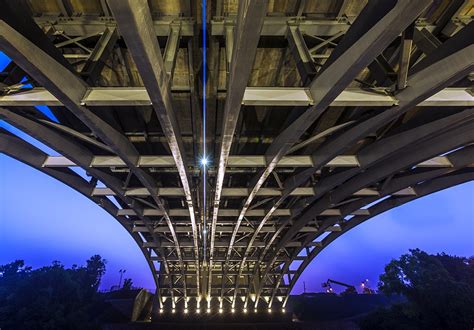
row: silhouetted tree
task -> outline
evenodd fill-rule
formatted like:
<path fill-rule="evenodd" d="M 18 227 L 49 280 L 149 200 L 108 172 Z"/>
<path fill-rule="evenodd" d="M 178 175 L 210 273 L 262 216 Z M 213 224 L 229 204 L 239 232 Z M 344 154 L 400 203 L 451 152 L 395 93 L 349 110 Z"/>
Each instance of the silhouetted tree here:
<path fill-rule="evenodd" d="M 362 329 L 472 329 L 474 325 L 474 259 L 452 256 L 444 254 L 430 255 L 418 249 L 413 249 L 407 254 L 402 255 L 398 260 L 392 260 L 385 268 L 385 273 L 380 276 L 379 290 L 386 294 L 400 294 L 407 298 L 407 302 L 384 310 L 379 310 L 365 318 L 361 323 Z"/>
<path fill-rule="evenodd" d="M 0 326 L 1 330 L 15 329 L 94 329 L 100 326 L 97 319 L 97 305 L 101 302 L 96 290 L 105 271 L 106 260 L 96 255 L 89 259 L 85 267 L 74 266 L 67 270 L 60 262 L 54 261 L 52 265 L 33 270 L 25 266 L 22 259 L 0 267 Z"/>
<path fill-rule="evenodd" d="M 121 289 L 127 291 L 128 291 L 132 290 L 133 282 L 131 278 L 127 278 L 123 280 L 125 281 L 124 282 L 123 285 Z"/>

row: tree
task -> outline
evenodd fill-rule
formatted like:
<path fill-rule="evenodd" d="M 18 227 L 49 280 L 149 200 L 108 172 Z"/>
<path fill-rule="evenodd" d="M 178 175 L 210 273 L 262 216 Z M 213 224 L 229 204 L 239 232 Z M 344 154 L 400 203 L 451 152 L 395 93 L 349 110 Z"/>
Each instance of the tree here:
<path fill-rule="evenodd" d="M 411 328 L 422 329 L 472 329 L 474 325 L 474 265 L 473 258 L 467 258 L 451 256 L 444 254 L 430 255 L 418 249 L 413 249 L 407 254 L 402 255 L 398 260 L 392 260 L 385 268 L 385 273 L 380 276 L 379 290 L 386 294 L 400 294 L 407 298 L 407 302 L 401 305 L 394 306 L 387 310 L 380 310 L 365 318 L 361 323 L 362 329 L 407 329 Z"/>
<path fill-rule="evenodd" d="M 0 329 L 98 329 L 100 325 L 96 317 L 98 306 L 101 302 L 97 293 L 97 289 L 105 269 L 106 261 L 99 256 L 94 256 L 87 261 L 86 267 L 74 267 L 67 269 L 60 262 L 54 261 L 52 265 L 33 270 L 25 266 L 22 259 L 0 267 Z"/>
<path fill-rule="evenodd" d="M 125 281 L 124 282 L 123 285 L 121 289 L 125 291 L 129 291 L 132 290 L 133 282 L 131 278 L 127 278 L 123 280 Z"/>

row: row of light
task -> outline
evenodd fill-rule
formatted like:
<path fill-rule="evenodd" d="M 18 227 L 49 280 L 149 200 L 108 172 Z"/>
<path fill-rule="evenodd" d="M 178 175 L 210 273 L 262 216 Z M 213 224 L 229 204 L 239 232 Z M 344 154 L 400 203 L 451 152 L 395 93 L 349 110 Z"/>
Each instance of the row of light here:
<path fill-rule="evenodd" d="M 184 310 L 184 314 L 188 314 L 189 312 L 189 311 L 186 307 Z M 207 314 L 211 313 L 211 309 L 209 308 L 205 310 Z M 221 314 L 225 311 L 221 308 L 219 308 L 218 311 Z M 196 309 L 196 314 L 200 314 L 201 312 L 201 310 L 200 309 Z M 247 313 L 248 312 L 247 308 L 242 309 L 243 313 Z M 176 313 L 176 309 L 173 308 L 171 311 L 173 314 Z M 159 311 L 160 313 L 164 313 L 164 309 L 160 308 Z M 285 308 L 282 308 L 281 310 L 283 314 L 284 313 L 286 312 Z M 235 309 L 233 307 L 231 310 L 231 313 L 235 313 Z M 270 307 L 268 310 L 268 313 L 272 313 L 272 309 Z M 256 313 L 259 311 L 256 309 L 254 309 L 254 312 Z"/>

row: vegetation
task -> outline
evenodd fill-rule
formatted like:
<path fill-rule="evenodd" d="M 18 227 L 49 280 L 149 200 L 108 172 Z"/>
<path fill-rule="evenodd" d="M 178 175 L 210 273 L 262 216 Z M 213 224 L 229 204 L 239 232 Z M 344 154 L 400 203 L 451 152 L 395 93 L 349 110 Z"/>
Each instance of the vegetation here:
<path fill-rule="evenodd" d="M 25 266 L 24 261 L 20 260 L 0 267 L 0 326 L 1 330 L 16 329 L 99 329 L 101 324 L 107 317 L 107 305 L 104 296 L 97 292 L 102 277 L 105 272 L 106 260 L 96 255 L 87 260 L 86 266 L 66 268 L 59 262 L 55 262 L 51 265 L 34 270 L 30 267 Z M 127 282 L 131 287 L 131 281 Z"/>
<path fill-rule="evenodd" d="M 97 255 L 87 260 L 86 265 L 67 268 L 57 261 L 48 266 L 33 270 L 20 260 L 0 267 L 0 330 L 83 329 L 100 329 L 102 324 L 112 322 L 127 322 L 128 318 L 109 305 L 108 299 L 134 298 L 137 292 L 131 279 L 125 279 L 121 289 L 107 294 L 97 292 L 105 269 L 106 261 Z M 384 306 L 360 320 L 359 325 L 363 329 L 474 329 L 474 258 L 464 258 L 443 254 L 431 255 L 416 249 L 389 263 L 380 277 L 379 290 L 388 296 L 377 296 L 386 300 L 377 301 L 377 305 Z M 303 294 L 293 303 L 296 311 L 301 303 L 307 312 L 321 310 L 322 306 L 315 309 L 311 302 L 316 303 L 321 299 L 307 299 Z M 344 310 L 364 309 L 360 303 L 364 301 L 357 298 L 357 308 L 353 306 L 354 297 L 371 298 L 371 295 L 345 295 Z M 305 319 L 313 319 L 312 315 L 303 315 Z M 334 300 L 343 298 L 336 296 L 328 296 Z M 345 317 L 337 315 L 338 320 Z M 366 303 L 375 303 L 373 299 Z"/>
<path fill-rule="evenodd" d="M 129 291 L 133 289 L 133 283 L 132 279 L 128 278 L 127 277 L 124 281 L 123 285 L 121 289 L 121 290 L 125 291 Z"/>
<path fill-rule="evenodd" d="M 467 258 L 451 256 L 444 254 L 430 255 L 417 248 L 402 256 L 397 260 L 392 260 L 385 268 L 385 273 L 380 276 L 379 290 L 386 294 L 397 294 L 405 296 L 407 301 L 384 309 L 380 309 L 369 315 L 360 322 L 361 329 L 474 329 L 474 257 Z"/>

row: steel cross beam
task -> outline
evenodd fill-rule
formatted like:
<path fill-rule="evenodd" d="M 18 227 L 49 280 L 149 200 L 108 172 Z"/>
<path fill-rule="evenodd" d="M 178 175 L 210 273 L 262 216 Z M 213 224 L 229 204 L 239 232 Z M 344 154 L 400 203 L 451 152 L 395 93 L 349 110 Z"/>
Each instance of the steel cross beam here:
<path fill-rule="evenodd" d="M 158 42 L 154 32 L 151 14 L 146 0 L 108 0 L 109 6 L 121 30 L 124 39 L 141 76 L 151 100 L 153 107 L 165 134 L 180 177 L 189 211 L 189 215 L 192 227 L 195 253 L 196 281 L 197 289 L 199 293 L 200 281 L 199 248 L 197 227 L 192 195 L 183 153 L 183 147 L 179 128 L 173 107 L 170 89 L 170 81 L 171 75 L 167 76 L 167 68 L 171 70 L 172 65 L 165 66 Z M 176 51 L 179 35 L 175 27 L 171 32 L 168 50 L 173 47 Z M 166 58 L 168 64 L 170 58 Z"/>
<path fill-rule="evenodd" d="M 246 168 L 255 168 L 266 167 L 264 155 L 257 155 L 243 156 L 229 156 L 228 167 L 245 169 Z M 169 168 L 175 166 L 172 157 L 168 156 L 162 156 L 150 155 L 148 156 L 140 156 L 136 166 L 143 168 Z M 121 168 L 126 166 L 122 159 L 116 156 L 112 156 L 94 155 L 87 167 L 96 168 Z M 314 162 L 310 155 L 284 156 L 276 166 L 279 167 L 292 167 L 297 168 L 314 167 Z M 344 168 L 359 167 L 360 165 L 356 155 L 343 155 L 337 156 L 326 164 L 325 167 L 336 168 Z M 48 156 L 43 166 L 48 167 L 67 167 L 76 166 L 75 162 L 63 156 Z M 449 166 L 449 162 L 444 156 L 437 156 L 428 161 L 417 164 L 421 167 L 436 167 Z M 222 194 L 228 196 L 247 196 L 250 190 L 247 188 L 223 188 Z M 257 194 L 264 196 L 268 195 L 275 196 L 283 195 L 270 188 L 261 188 Z M 182 188 L 174 188 L 173 192 L 168 189 L 164 188 L 161 190 L 165 195 L 179 191 L 179 195 L 184 195 Z M 303 191 L 298 192 L 292 191 L 291 194 L 309 194 Z M 147 190 L 140 190 L 140 195 L 146 195 Z M 51 122 L 47 122 L 44 120 L 41 122 L 49 126 Z M 240 190 L 245 189 L 245 191 Z"/>
<path fill-rule="evenodd" d="M 314 105 L 307 110 L 276 138 L 266 152 L 267 168 L 252 179 L 250 185 L 253 189 L 243 207 L 237 223 L 233 238 L 237 235 L 240 223 L 258 191 L 281 159 L 298 140 L 303 133 L 313 124 L 335 99 L 351 82 L 361 70 L 365 67 L 393 41 L 398 35 L 402 31 L 417 18 L 430 2 L 426 0 L 417 2 L 401 1 L 394 3 L 392 1 L 383 3 L 371 2 L 366 6 L 333 52 L 316 79 L 310 84 L 310 93 L 315 101 Z M 239 268 L 242 272 L 248 253 L 252 250 L 252 241 L 256 239 L 258 233 L 270 217 L 265 216 L 256 230 L 244 255 Z M 280 205 L 277 201 L 271 209 L 270 214 Z M 236 295 L 239 284 L 237 280 L 234 296 Z"/>
<path fill-rule="evenodd" d="M 427 168 L 432 169 L 453 167 L 447 156 L 442 157 L 437 157 L 417 165 L 418 168 Z M 314 198 L 313 196 L 320 196 L 320 190 L 312 187 L 301 187 L 294 190 L 291 196 L 309 197 Z M 248 196 L 248 188 L 224 188 L 222 196 L 227 197 L 244 197 Z M 157 189 L 160 196 L 185 196 L 181 188 L 166 187 Z M 125 196 L 147 196 L 150 194 L 143 188 L 130 188 L 125 190 Z M 92 191 L 92 195 L 97 196 L 115 196 L 115 192 L 108 188 L 97 187 Z M 277 188 L 263 188 L 260 192 L 259 196 L 264 196 L 277 197 L 282 195 L 281 191 Z M 238 217 L 241 209 L 235 209 L 221 208 L 218 215 L 230 217 Z M 354 193 L 354 196 L 378 196 L 378 192 L 370 188 L 364 188 Z M 264 216 L 266 214 L 260 214 L 266 209 L 251 208 L 253 209 L 248 211 L 247 216 Z M 291 209 L 277 209 L 275 215 L 285 215 Z M 400 195 L 412 193 L 408 191 L 400 191 Z M 177 211 L 182 210 L 181 215 L 187 209 L 173 209 Z M 159 210 L 155 210 L 154 213 L 161 214 Z M 174 213 L 172 208 L 169 213 Z M 53 166 L 43 166 L 44 167 L 55 167 Z M 430 164 L 426 167 L 424 164 Z"/>
<path fill-rule="evenodd" d="M 236 25 L 234 42 L 227 86 L 228 91 L 224 108 L 222 135 L 219 156 L 218 167 L 216 179 L 210 235 L 208 289 L 208 296 L 211 296 L 212 280 L 212 273 L 214 250 L 214 243 L 215 229 L 217 221 L 217 215 L 224 181 L 224 177 L 234 133 L 236 128 L 238 118 L 243 97 L 251 72 L 260 36 L 260 32 L 267 9 L 268 0 L 244 0 L 239 2 L 237 21 Z M 232 250 L 233 240 L 231 240 L 228 255 L 229 257 Z M 223 276 L 223 284 L 225 281 L 225 276 Z"/>
<path fill-rule="evenodd" d="M 176 253 L 181 257 L 178 239 L 173 229 L 173 225 L 160 198 L 156 194 L 156 185 L 150 175 L 136 166 L 139 155 L 130 141 L 124 136 L 88 109 L 80 104 L 80 101 L 87 91 L 87 85 L 71 72 L 6 23 L 0 20 L 0 48 L 32 77 L 50 91 L 55 96 L 98 137 L 108 145 L 121 158 L 134 174 L 150 192 L 152 197 L 159 208 L 163 210 L 165 218 L 173 234 L 173 239 L 176 246 Z M 181 261 L 181 266 L 184 270 L 184 265 Z"/>
<path fill-rule="evenodd" d="M 293 106 L 307 107 L 315 104 L 308 88 L 288 87 L 246 87 L 241 105 L 260 106 L 274 106 L 278 107 Z M 148 106 L 152 104 L 147 91 L 144 87 L 90 87 L 80 102 L 82 105 L 98 107 L 116 106 L 125 109 L 129 106 Z M 359 106 L 382 108 L 399 104 L 399 99 L 384 89 L 376 89 L 346 88 L 330 103 L 330 107 Z M 42 87 L 36 87 L 32 89 L 0 95 L 0 106 L 35 106 L 39 105 L 54 106 L 59 106 L 63 105 L 55 96 Z M 469 91 L 469 88 L 457 87 L 448 87 L 421 102 L 416 106 L 425 107 L 473 106 L 474 98 Z"/>
<path fill-rule="evenodd" d="M 345 18 L 340 17 L 335 19 L 327 18 L 321 19 L 306 17 L 303 19 L 296 17 L 287 16 L 283 17 L 269 17 L 265 17 L 261 33 L 262 36 L 274 37 L 284 37 L 287 33 L 289 24 L 298 26 L 301 31 L 308 35 L 313 35 L 326 37 L 330 37 L 339 33 L 343 33 L 349 29 L 352 24 Z M 65 34 L 73 36 L 82 36 L 96 33 L 100 33 L 107 27 L 114 27 L 114 22 L 106 19 L 89 16 L 75 16 L 66 18 L 46 13 L 40 16 L 34 17 L 35 22 L 42 28 L 51 28 L 57 31 L 64 31 Z M 179 21 L 182 25 L 183 29 L 182 34 L 185 37 L 192 37 L 195 35 L 194 30 L 195 21 L 190 17 L 167 16 L 154 19 L 153 24 L 156 36 L 168 36 L 171 30 L 170 23 Z M 229 17 L 223 20 L 221 19 L 213 19 L 210 23 L 210 32 L 212 36 L 225 36 L 225 31 L 227 26 L 235 23 L 235 18 Z M 462 16 L 458 16 L 452 23 L 453 27 L 451 30 L 442 32 L 448 37 L 454 34 L 464 25 L 470 22 L 472 17 Z M 415 25 L 418 30 L 425 28 L 429 31 L 433 31 L 435 27 L 422 21 Z"/>

